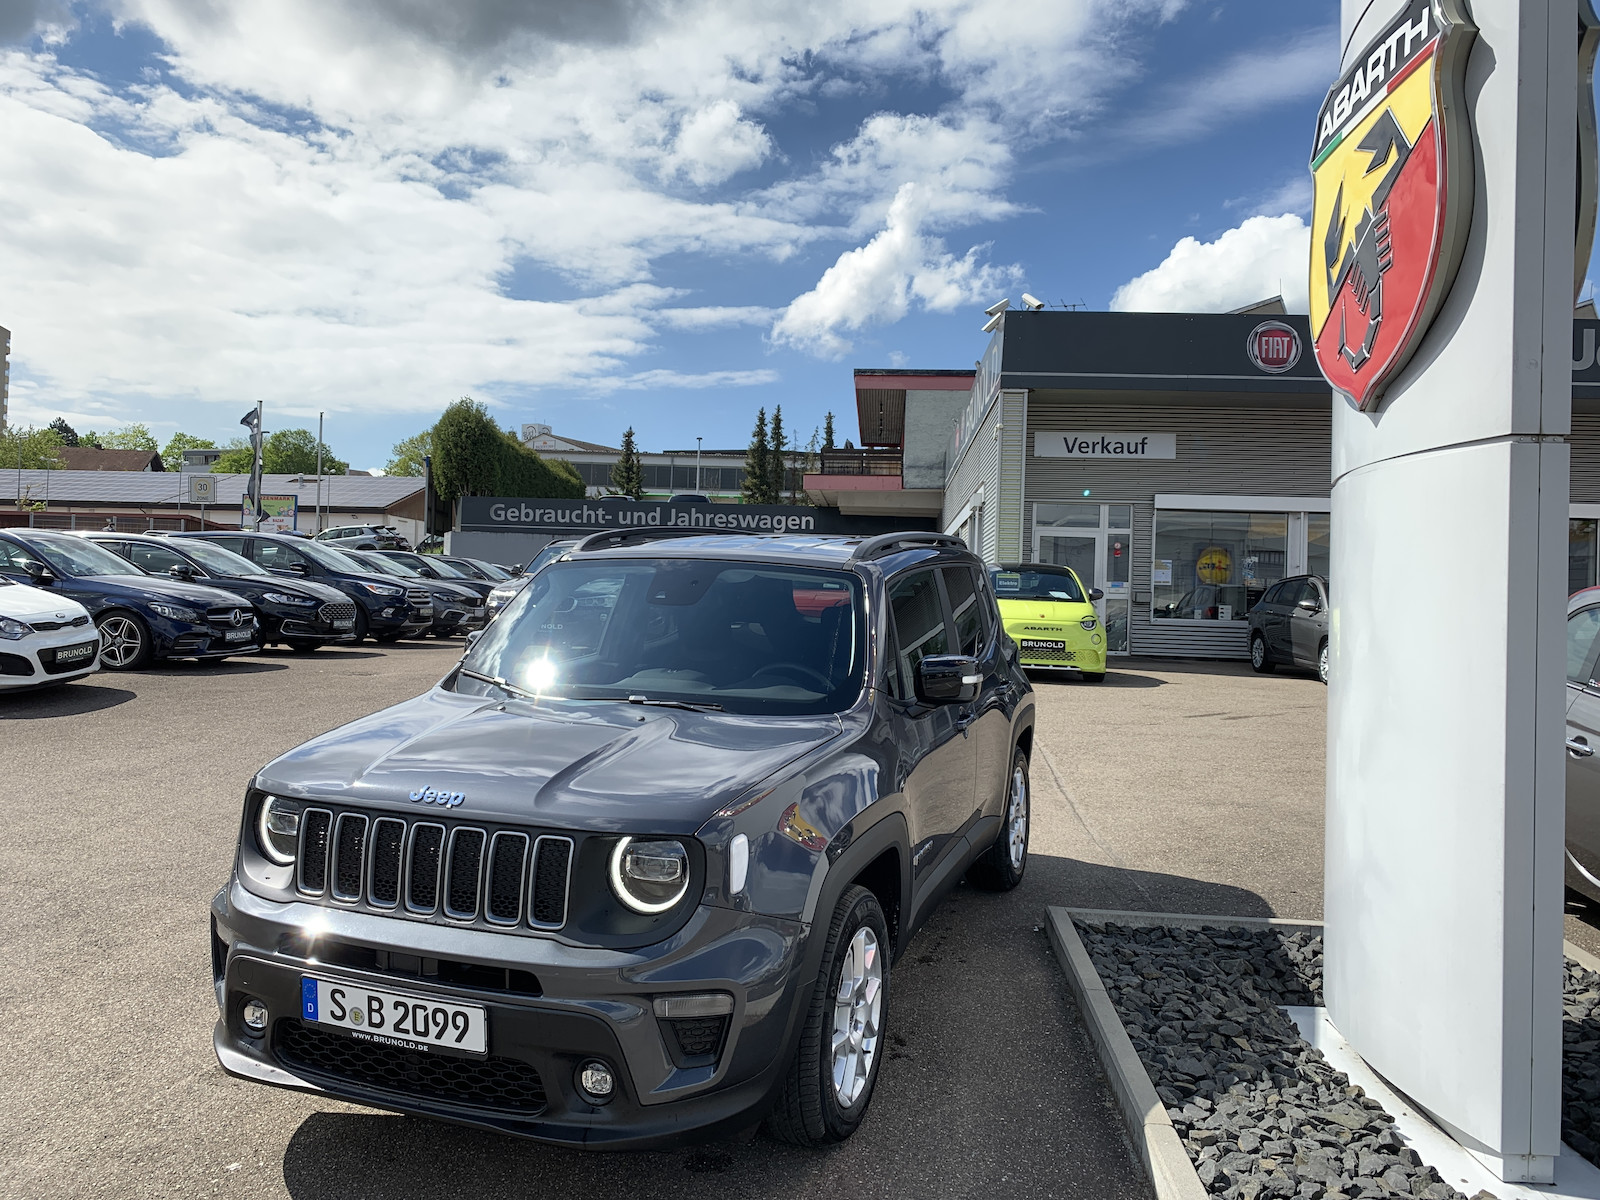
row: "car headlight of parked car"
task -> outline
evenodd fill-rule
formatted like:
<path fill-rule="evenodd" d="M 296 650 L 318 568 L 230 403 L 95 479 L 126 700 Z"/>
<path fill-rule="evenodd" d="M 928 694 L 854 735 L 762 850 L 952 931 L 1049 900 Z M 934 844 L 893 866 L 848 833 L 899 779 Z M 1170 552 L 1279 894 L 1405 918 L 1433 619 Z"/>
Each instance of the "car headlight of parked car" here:
<path fill-rule="evenodd" d="M 305 597 L 278 592 L 268 592 L 262 594 L 262 599 L 267 602 L 281 605 L 302 606 L 310 607 L 316 605 L 317 601 L 313 598 Z"/>
<path fill-rule="evenodd" d="M 175 621 L 196 623 L 202 620 L 201 615 L 194 610 L 180 606 L 161 603 L 152 603 L 148 606 L 155 612 L 162 616 Z"/>
<path fill-rule="evenodd" d="M 1086 631 L 1092 631 L 1097 628 L 1098 622 L 1096 618 L 1091 616 L 1081 620 L 1080 624 L 1082 629 Z"/>
<path fill-rule="evenodd" d="M 670 909 L 682 900 L 689 883 L 689 861 L 687 852 L 681 843 L 671 840 L 645 840 L 625 837 L 618 842 L 610 857 L 610 880 L 614 892 L 624 905 L 640 914 L 660 914 Z"/>
<path fill-rule="evenodd" d="M 297 855 L 301 813 L 299 805 L 268 795 L 261 804 L 256 824 L 257 842 L 263 854 L 271 861 L 281 866 L 286 866 L 294 862 Z"/>
<path fill-rule="evenodd" d="M 13 619 L 0 617 L 0 638 L 5 638 L 9 640 L 18 640 L 32 633 L 31 626 Z"/>
<path fill-rule="evenodd" d="M 404 589 L 388 585 L 362 582 L 362 586 L 370 593 L 377 596 L 389 598 L 397 598 L 404 595 Z"/>

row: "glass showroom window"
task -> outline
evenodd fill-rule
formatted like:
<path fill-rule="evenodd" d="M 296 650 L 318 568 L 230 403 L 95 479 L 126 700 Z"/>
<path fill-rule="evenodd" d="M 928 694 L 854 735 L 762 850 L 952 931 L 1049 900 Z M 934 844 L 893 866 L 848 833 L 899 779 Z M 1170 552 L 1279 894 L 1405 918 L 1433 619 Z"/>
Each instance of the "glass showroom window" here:
<path fill-rule="evenodd" d="M 1308 573 L 1320 576 L 1325 579 L 1330 578 L 1330 556 L 1331 518 L 1329 513 L 1308 513 L 1306 517 L 1307 547 L 1306 564 Z"/>
<path fill-rule="evenodd" d="M 1271 585 L 1285 576 L 1287 561 L 1288 518 L 1286 513 L 1264 513 L 1170 510 L 1155 513 L 1153 564 L 1153 618 L 1243 621 L 1249 609 Z"/>
<path fill-rule="evenodd" d="M 1593 519 L 1569 519 L 1568 576 L 1568 589 L 1569 595 L 1597 583 L 1596 567 L 1597 559 L 1597 521 Z"/>

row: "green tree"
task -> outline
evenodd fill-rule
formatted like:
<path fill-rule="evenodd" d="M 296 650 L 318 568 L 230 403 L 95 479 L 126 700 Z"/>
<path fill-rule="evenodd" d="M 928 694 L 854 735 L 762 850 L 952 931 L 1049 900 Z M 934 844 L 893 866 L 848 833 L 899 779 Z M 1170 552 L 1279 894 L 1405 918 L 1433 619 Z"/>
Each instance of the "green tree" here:
<path fill-rule="evenodd" d="M 95 435 L 99 445 L 102 449 L 133 450 L 156 452 L 158 447 L 155 437 L 147 426 L 142 423 L 131 423 L 105 434 Z"/>
<path fill-rule="evenodd" d="M 768 474 L 767 493 L 770 498 L 765 502 L 773 504 L 783 504 L 786 485 L 789 446 L 784 427 L 780 405 L 775 407 L 771 423 L 770 448 L 767 464 Z"/>
<path fill-rule="evenodd" d="M 746 503 L 757 504 L 771 503 L 768 492 L 770 447 L 766 412 L 763 406 L 759 410 L 745 462 L 745 477 L 742 487 L 743 498 Z"/>
<path fill-rule="evenodd" d="M 611 484 L 616 493 L 640 500 L 644 497 L 644 480 L 640 456 L 636 445 L 634 429 L 630 426 L 624 432 L 619 459 L 614 465 L 610 474 Z"/>
<path fill-rule="evenodd" d="M 585 490 L 581 477 L 569 462 L 545 459 L 523 446 L 513 433 L 499 429 L 482 404 L 464 396 L 445 410 L 433 430 L 434 482 L 439 498 L 450 502 L 465 496 L 581 498 Z"/>
<path fill-rule="evenodd" d="M 834 415 L 831 411 L 826 413 L 822 434 L 822 441 L 821 450 L 828 451 L 835 449 Z"/>
<path fill-rule="evenodd" d="M 47 428 L 55 432 L 60 437 L 62 447 L 76 447 L 78 443 L 78 436 L 74 429 L 63 418 L 59 416 L 50 422 Z"/>
<path fill-rule="evenodd" d="M 311 475 L 316 473 L 318 443 L 314 433 L 304 429 L 275 431 L 267 437 L 262 450 L 263 473 Z M 213 473 L 247 474 L 251 471 L 253 455 L 248 438 L 234 438 L 224 447 L 224 452 L 212 466 Z M 322 449 L 322 467 L 324 474 L 343 475 L 348 468 L 349 463 L 335 457 L 324 443 Z"/>
<path fill-rule="evenodd" d="M 434 429 L 430 427 L 392 446 L 391 457 L 385 468 L 385 474 L 392 476 L 421 477 L 424 473 L 424 460 L 433 453 Z"/>
<path fill-rule="evenodd" d="M 65 466 L 58 452 L 62 444 L 61 437 L 55 430 L 48 428 L 20 427 L 9 425 L 0 428 L 0 468 L 47 469 L 59 469 Z"/>
<path fill-rule="evenodd" d="M 216 448 L 215 440 L 181 432 L 175 432 L 161 452 L 162 460 L 169 470 L 180 470 L 182 463 L 182 452 L 187 449 L 195 449 Z"/>

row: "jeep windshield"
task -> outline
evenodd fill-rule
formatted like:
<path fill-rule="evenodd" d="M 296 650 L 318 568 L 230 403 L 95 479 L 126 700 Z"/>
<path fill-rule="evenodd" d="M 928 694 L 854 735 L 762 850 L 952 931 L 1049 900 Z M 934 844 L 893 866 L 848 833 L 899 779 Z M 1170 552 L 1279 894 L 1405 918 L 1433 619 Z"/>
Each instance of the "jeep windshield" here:
<path fill-rule="evenodd" d="M 567 700 L 657 702 L 713 707 L 740 714 L 811 714 L 842 711 L 854 702 L 863 684 L 864 646 L 860 581 L 850 573 L 705 559 L 610 560 L 553 562 L 529 583 L 465 656 L 454 689 L 463 693 Z"/>
<path fill-rule="evenodd" d="M 1086 599 L 1075 577 L 1068 572 L 1036 568 L 1011 569 L 991 568 L 990 572 L 998 600 L 1029 599 L 1084 603 Z"/>

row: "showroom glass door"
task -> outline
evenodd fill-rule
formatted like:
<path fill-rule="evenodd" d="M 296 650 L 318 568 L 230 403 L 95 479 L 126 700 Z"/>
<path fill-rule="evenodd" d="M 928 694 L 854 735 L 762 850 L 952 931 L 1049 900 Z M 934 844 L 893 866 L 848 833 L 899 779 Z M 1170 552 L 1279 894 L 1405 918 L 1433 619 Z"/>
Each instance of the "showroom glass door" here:
<path fill-rule="evenodd" d="M 1073 503 L 1056 504 L 1035 504 L 1035 561 L 1070 567 L 1087 587 L 1100 589 L 1105 595 L 1094 604 L 1106 629 L 1108 653 L 1125 654 L 1128 650 L 1128 618 L 1131 605 L 1131 505 L 1121 504 Z"/>

